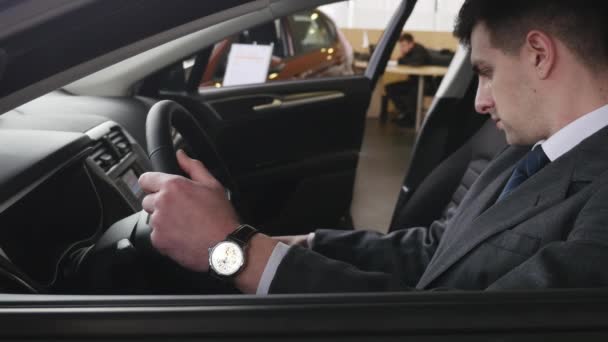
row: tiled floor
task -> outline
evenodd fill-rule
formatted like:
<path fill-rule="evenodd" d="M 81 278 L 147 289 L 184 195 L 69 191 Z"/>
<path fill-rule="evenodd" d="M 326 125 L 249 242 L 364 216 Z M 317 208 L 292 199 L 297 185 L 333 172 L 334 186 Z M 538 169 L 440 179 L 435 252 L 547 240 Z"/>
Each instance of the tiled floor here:
<path fill-rule="evenodd" d="M 413 129 L 400 128 L 392 123 L 381 124 L 378 119 L 368 119 L 366 126 L 365 135 L 360 157 L 351 210 L 356 229 L 368 229 L 386 232 L 390 223 L 393 211 L 409 160 L 415 137 L 415 133 Z"/>

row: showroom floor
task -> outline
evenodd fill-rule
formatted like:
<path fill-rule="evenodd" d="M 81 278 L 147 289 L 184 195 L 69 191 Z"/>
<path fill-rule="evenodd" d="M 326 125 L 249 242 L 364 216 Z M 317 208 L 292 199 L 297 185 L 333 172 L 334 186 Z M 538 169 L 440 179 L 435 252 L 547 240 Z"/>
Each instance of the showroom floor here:
<path fill-rule="evenodd" d="M 381 124 L 378 119 L 369 118 L 367 121 L 364 139 L 358 167 L 353 200 L 351 211 L 353 216 L 354 224 L 357 229 L 369 229 L 386 232 L 388 228 L 409 160 L 412 147 L 415 137 L 414 129 L 400 128 L 392 123 Z"/>

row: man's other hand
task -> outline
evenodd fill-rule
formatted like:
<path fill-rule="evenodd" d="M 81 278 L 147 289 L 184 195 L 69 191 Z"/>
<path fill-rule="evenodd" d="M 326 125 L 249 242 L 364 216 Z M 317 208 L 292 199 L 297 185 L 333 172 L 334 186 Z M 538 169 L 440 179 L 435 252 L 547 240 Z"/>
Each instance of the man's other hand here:
<path fill-rule="evenodd" d="M 209 266 L 208 261 L 208 249 L 224 239 L 239 226 L 237 215 L 227 197 L 224 188 L 209 172 L 201 162 L 190 158 L 181 149 L 177 154 L 178 163 L 190 179 L 179 176 L 155 172 L 144 173 L 140 178 L 139 182 L 143 190 L 148 193 L 142 203 L 143 209 L 150 214 L 150 225 L 152 229 L 151 240 L 154 247 L 183 266 L 195 271 L 207 271 Z"/>

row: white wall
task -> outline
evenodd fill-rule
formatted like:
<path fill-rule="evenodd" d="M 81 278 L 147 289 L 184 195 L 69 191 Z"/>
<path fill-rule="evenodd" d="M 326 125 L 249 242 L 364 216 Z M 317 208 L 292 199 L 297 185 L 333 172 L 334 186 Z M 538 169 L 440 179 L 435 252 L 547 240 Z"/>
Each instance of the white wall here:
<path fill-rule="evenodd" d="M 332 17 L 339 27 L 346 28 L 384 29 L 399 4 L 401 0 L 352 0 L 324 6 L 320 7 L 325 13 Z M 405 30 L 446 31 L 452 31 L 458 12 L 464 0 L 418 0 L 415 8 L 405 27 Z"/>

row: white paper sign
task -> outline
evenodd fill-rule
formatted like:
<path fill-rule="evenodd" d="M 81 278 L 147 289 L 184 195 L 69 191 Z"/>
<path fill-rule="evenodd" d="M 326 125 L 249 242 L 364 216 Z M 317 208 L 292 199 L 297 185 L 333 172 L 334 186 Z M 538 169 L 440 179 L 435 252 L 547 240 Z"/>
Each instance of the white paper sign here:
<path fill-rule="evenodd" d="M 273 50 L 271 45 L 232 44 L 230 52 L 228 57 L 228 61 L 223 83 L 225 87 L 227 86 L 262 83 L 265 83 L 267 78 Z"/>

